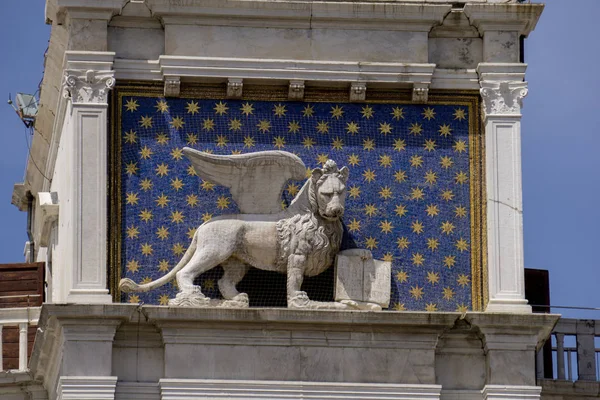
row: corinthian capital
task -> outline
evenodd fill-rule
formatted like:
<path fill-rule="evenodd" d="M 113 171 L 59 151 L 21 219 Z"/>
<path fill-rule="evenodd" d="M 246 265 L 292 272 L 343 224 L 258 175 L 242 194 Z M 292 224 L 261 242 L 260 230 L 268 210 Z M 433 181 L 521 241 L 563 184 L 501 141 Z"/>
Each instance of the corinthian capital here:
<path fill-rule="evenodd" d="M 482 81 L 480 92 L 483 99 L 484 109 L 486 116 L 493 115 L 521 115 L 522 99 L 527 96 L 528 91 L 526 82 L 504 81 Z"/>
<path fill-rule="evenodd" d="M 63 96 L 66 98 L 71 98 L 73 103 L 107 103 L 108 92 L 115 86 L 114 71 L 105 71 L 99 72 L 92 70 L 66 70 L 64 75 L 63 88 Z"/>

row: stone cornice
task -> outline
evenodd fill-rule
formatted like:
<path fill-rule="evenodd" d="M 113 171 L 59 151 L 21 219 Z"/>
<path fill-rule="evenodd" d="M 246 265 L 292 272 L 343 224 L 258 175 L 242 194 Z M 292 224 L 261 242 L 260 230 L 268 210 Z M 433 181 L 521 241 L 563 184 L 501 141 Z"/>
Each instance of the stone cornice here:
<path fill-rule="evenodd" d="M 469 19 L 471 24 L 477 28 L 482 35 L 487 31 L 518 31 L 519 34 L 527 36 L 534 29 L 541 14 L 544 8 L 544 4 L 521 4 L 473 3 L 469 3 L 464 6 L 463 12 Z"/>

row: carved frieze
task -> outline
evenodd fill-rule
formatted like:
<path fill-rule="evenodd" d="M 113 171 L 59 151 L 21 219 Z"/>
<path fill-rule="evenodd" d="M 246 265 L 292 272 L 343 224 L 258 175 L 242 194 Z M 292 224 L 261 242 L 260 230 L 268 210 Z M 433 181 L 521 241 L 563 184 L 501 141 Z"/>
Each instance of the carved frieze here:
<path fill-rule="evenodd" d="M 65 71 L 63 85 L 63 96 L 71 99 L 73 103 L 106 103 L 109 91 L 114 87 L 115 83 L 114 72 L 112 71 L 78 70 L 69 69 Z"/>
<path fill-rule="evenodd" d="M 486 115 L 521 115 L 522 99 L 527 96 L 528 91 L 526 82 L 497 81 L 482 81 L 480 91 L 483 101 L 483 107 Z"/>

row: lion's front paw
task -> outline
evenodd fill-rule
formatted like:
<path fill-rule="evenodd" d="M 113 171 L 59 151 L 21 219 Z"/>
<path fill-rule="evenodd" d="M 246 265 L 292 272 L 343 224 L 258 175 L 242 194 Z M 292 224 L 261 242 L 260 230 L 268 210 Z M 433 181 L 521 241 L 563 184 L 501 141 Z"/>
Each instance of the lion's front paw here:
<path fill-rule="evenodd" d="M 309 307 L 310 303 L 310 300 L 306 292 L 302 291 L 296 291 L 295 293 L 294 291 L 292 296 L 288 298 L 288 308 L 305 308 Z"/>

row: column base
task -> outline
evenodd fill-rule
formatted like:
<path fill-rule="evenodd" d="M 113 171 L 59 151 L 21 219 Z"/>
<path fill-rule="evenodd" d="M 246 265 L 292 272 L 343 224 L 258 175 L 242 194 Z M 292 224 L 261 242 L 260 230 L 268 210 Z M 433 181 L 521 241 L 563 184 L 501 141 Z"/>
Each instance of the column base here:
<path fill-rule="evenodd" d="M 515 300 L 501 299 L 490 299 L 486 307 L 485 312 L 507 313 L 528 314 L 532 313 L 532 309 L 527 300 L 521 299 Z"/>
<path fill-rule="evenodd" d="M 90 400 L 114 400 L 117 381 L 117 377 L 79 376 L 60 376 L 57 391 L 57 400 L 79 400 L 83 399 Z"/>
<path fill-rule="evenodd" d="M 82 304 L 108 304 L 112 303 L 112 297 L 107 289 L 71 289 L 67 297 L 67 303 Z"/>
<path fill-rule="evenodd" d="M 541 396 L 541 392 L 542 388 L 538 386 L 524 386 L 502 385 L 486 385 L 482 390 L 483 400 L 539 400 Z"/>

